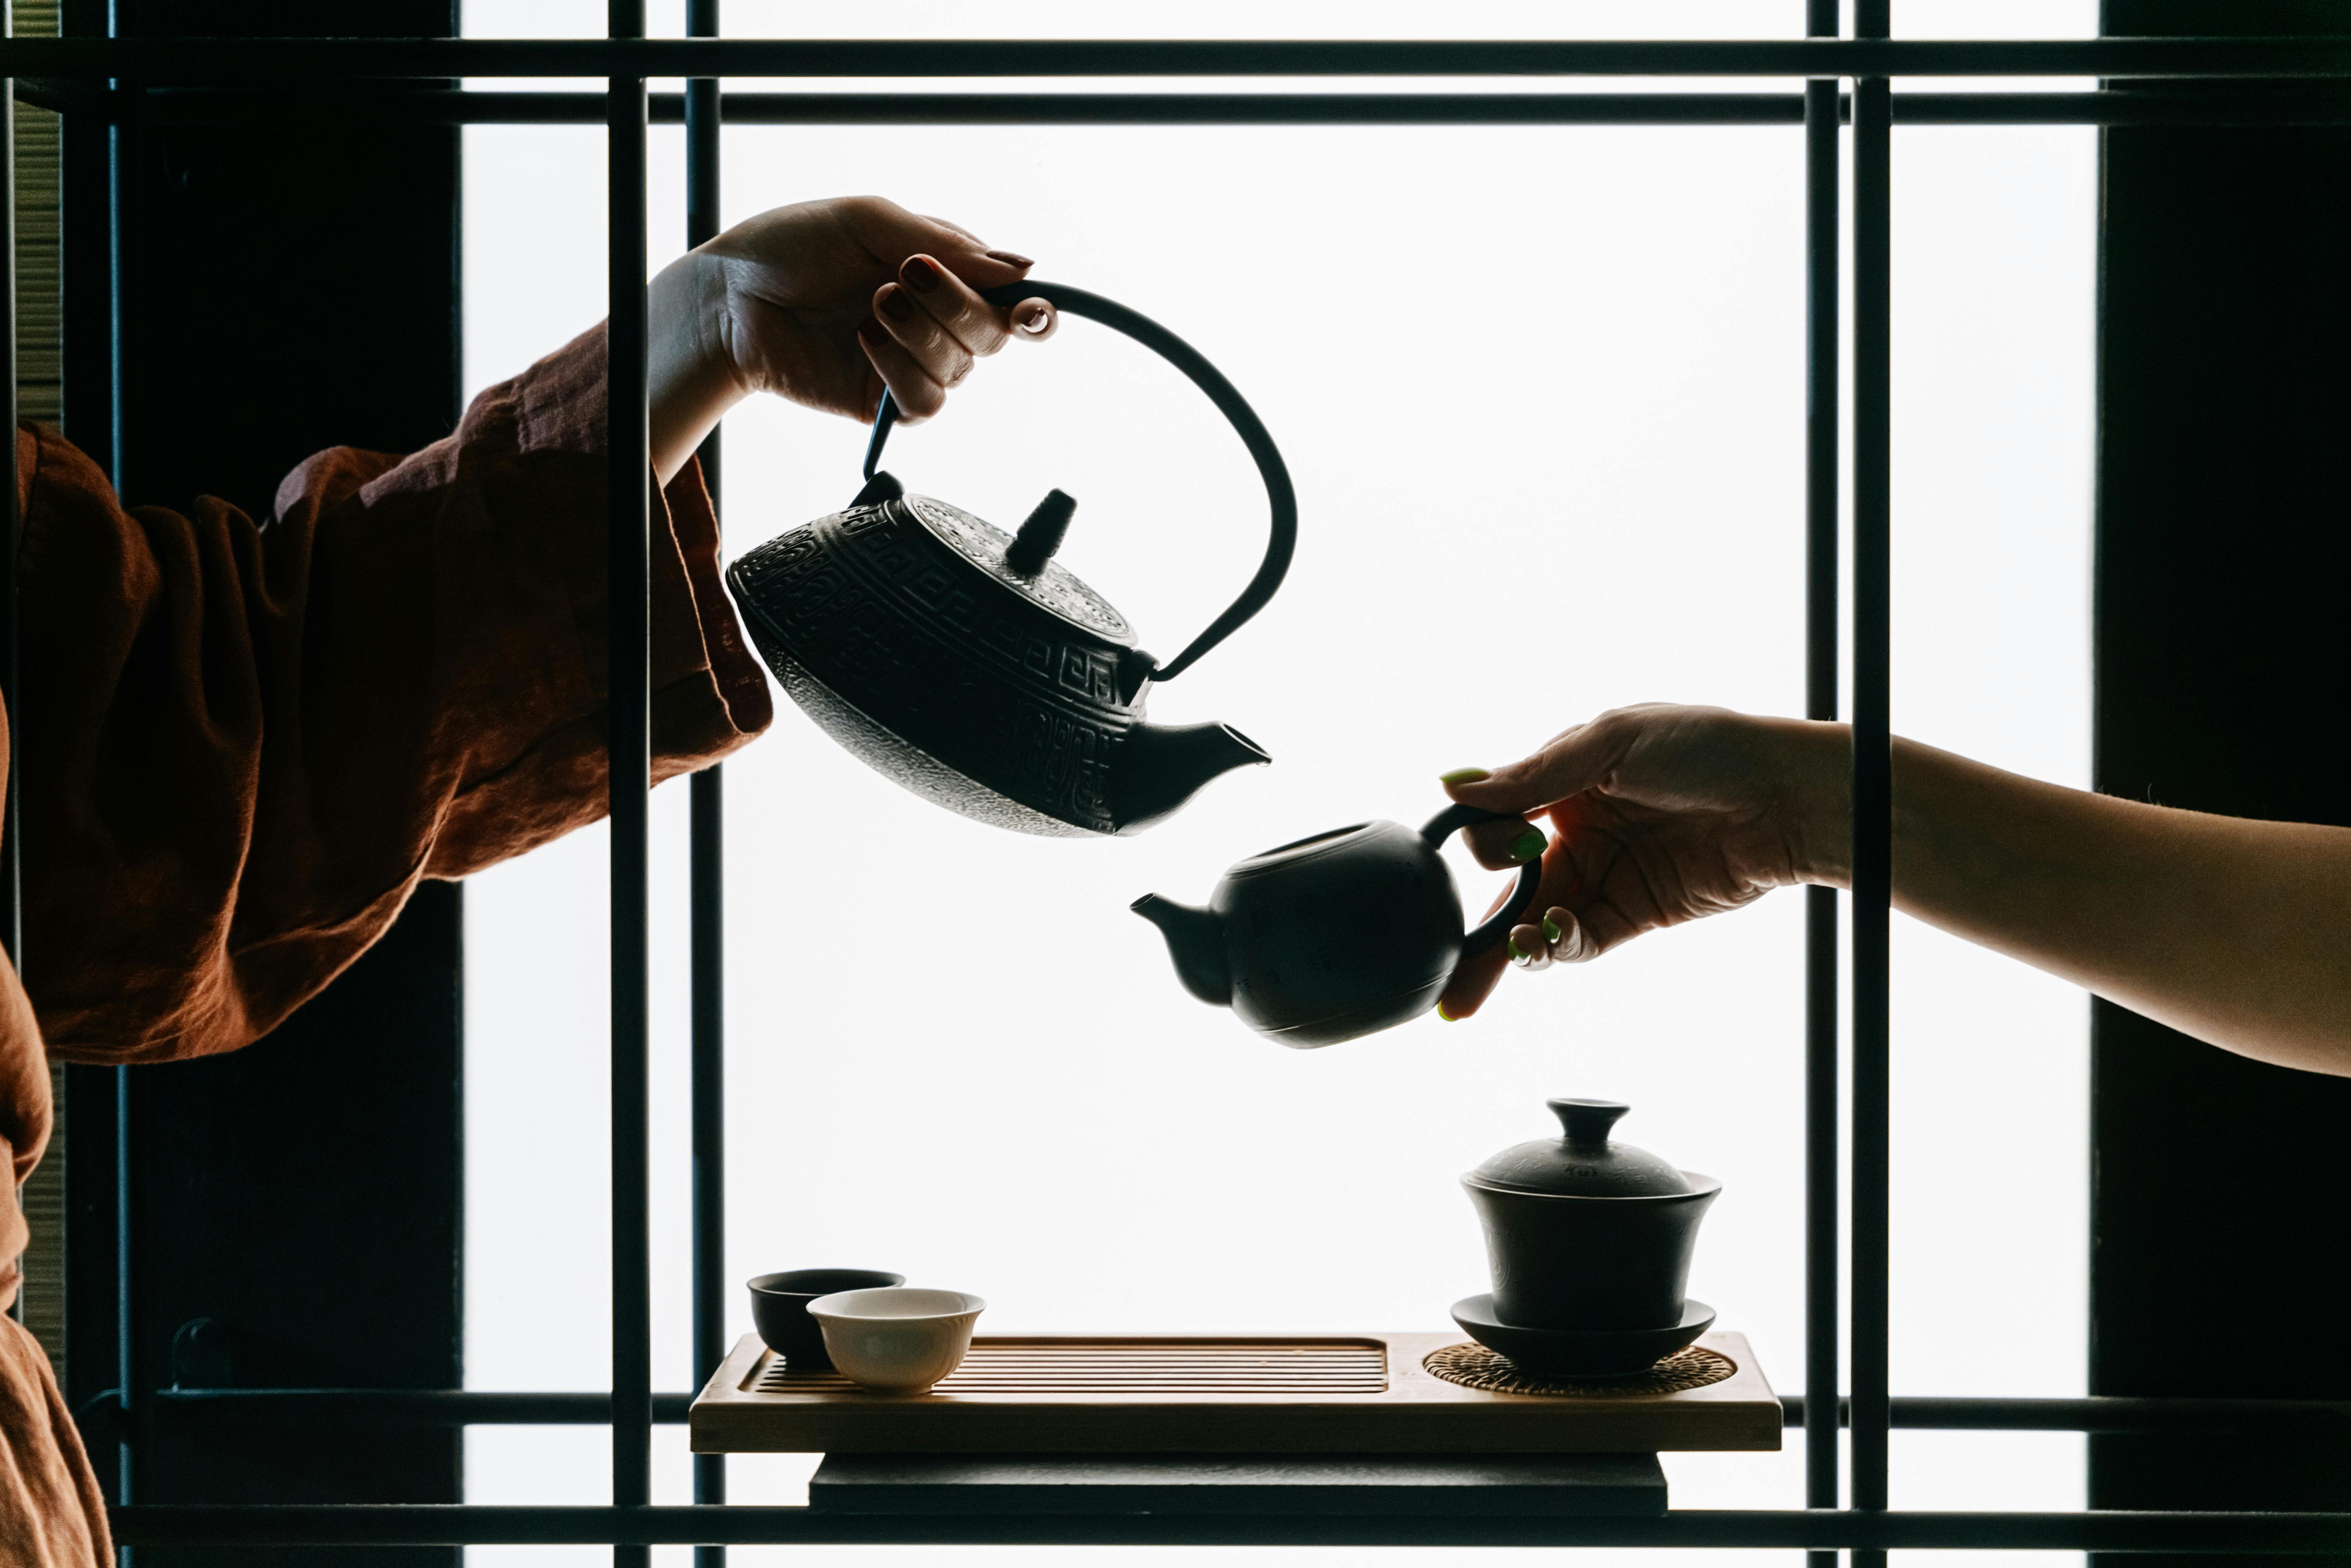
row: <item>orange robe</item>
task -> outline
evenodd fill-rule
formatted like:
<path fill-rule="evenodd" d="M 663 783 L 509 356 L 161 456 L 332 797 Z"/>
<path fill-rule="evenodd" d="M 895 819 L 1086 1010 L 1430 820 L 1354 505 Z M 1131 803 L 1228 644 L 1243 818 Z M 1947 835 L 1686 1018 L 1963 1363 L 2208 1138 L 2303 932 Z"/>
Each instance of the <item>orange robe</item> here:
<path fill-rule="evenodd" d="M 21 1184 L 39 1158 L 52 1123 L 46 1056 L 100 1064 L 168 1061 L 240 1049 L 267 1032 L 360 956 L 392 923 L 422 877 L 457 878 L 601 817 L 606 802 L 606 350 L 601 327 L 476 400 L 454 435 L 406 458 L 340 448 L 314 455 L 284 479 L 264 524 L 210 497 L 185 512 L 121 507 L 95 465 L 53 432 L 30 426 L 18 434 L 23 509 L 21 711 L 4 737 L 22 755 L 26 984 L 0 963 L 0 1145 Z M 716 519 L 692 464 L 657 498 L 652 562 L 653 740 L 659 779 L 703 766 L 738 747 L 770 720 L 770 696 L 718 579 Z M 112 1561 L 101 1498 L 47 1358 L 25 1329 L 0 1318 L 0 1563 L 14 1568 L 85 1568 Z M 15 1259 L 27 1236 L 22 1213 L 0 1204 L 0 1258 Z M 0 1305 L 18 1288 L 14 1261 L 0 1269 Z"/>

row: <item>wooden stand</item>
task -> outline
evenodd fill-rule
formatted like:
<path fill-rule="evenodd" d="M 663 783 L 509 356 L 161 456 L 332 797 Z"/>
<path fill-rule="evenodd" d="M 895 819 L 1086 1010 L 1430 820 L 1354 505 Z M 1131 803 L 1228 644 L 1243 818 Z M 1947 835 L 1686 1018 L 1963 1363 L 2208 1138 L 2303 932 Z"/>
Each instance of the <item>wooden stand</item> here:
<path fill-rule="evenodd" d="M 1658 1516 L 1667 1510 L 1667 1482 L 1655 1454 L 1452 1456 L 1448 1455 L 1322 1456 L 835 1454 L 828 1456 L 810 1482 L 810 1504 L 820 1511 L 869 1514 L 1182 1514 L 1447 1518 L 1461 1517 Z"/>
<path fill-rule="evenodd" d="M 980 1337 L 959 1370 L 926 1395 L 890 1396 L 863 1390 L 835 1373 L 792 1373 L 754 1336 L 745 1336 L 694 1402 L 689 1419 L 695 1452 L 1087 1455 L 1286 1455 L 1635 1454 L 1676 1450 L 1778 1450 L 1783 1413 L 1741 1334 L 1709 1333 L 1698 1343 L 1730 1359 L 1737 1371 L 1723 1383 L 1670 1393 L 1502 1394 L 1466 1388 L 1432 1376 L 1421 1364 L 1429 1352 L 1461 1341 L 1458 1333 L 1312 1336 Z"/>

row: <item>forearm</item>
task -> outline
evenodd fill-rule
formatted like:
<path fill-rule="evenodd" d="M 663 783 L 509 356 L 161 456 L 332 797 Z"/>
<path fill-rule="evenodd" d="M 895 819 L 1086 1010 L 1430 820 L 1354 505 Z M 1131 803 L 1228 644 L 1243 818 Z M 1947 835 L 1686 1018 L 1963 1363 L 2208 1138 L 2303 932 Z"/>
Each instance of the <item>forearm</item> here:
<path fill-rule="evenodd" d="M 2312 1071 L 2351 1075 L 2351 829 L 2252 821 L 2180 810 L 2061 788 L 1898 738 L 1895 745 L 1895 905 L 1941 929 L 2018 958 L 2199 1039 L 2257 1059 Z M 1821 880 L 1844 882 L 1842 865 Z"/>
<path fill-rule="evenodd" d="M 607 802 L 606 343 L 598 329 L 475 399 L 455 434 L 405 459 L 335 448 L 313 456 L 281 483 L 266 528 L 223 503 L 125 512 L 94 464 L 51 431 L 20 445 L 25 527 L 25 903 L 50 956 L 33 978 L 51 1052 L 84 1061 L 160 1061 L 236 1049 L 268 1030 L 366 948 L 394 918 L 418 875 L 460 875 L 601 817 Z M 692 473 L 653 504 L 648 600 L 653 765 L 657 778 L 716 759 L 767 723 L 768 690 L 719 581 L 716 522 Z"/>

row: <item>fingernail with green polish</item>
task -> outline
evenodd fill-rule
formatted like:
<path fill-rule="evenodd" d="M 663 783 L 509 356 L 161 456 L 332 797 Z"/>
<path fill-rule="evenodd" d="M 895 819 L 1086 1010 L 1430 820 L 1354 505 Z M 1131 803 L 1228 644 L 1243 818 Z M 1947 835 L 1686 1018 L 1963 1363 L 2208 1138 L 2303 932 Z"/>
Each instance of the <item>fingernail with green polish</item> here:
<path fill-rule="evenodd" d="M 1440 782 L 1448 785 L 1473 783 L 1490 778 L 1489 770 L 1480 768 L 1471 767 L 1454 769 L 1440 775 Z"/>
<path fill-rule="evenodd" d="M 1553 921 L 1546 916 L 1541 922 L 1541 928 L 1548 941 L 1555 943 L 1561 939 L 1562 928 Z"/>
<path fill-rule="evenodd" d="M 1542 853 L 1547 841 L 1539 830 L 1530 828 L 1511 842 L 1509 852 L 1514 862 L 1531 860 Z"/>
<path fill-rule="evenodd" d="M 1532 956 L 1520 947 L 1514 936 L 1506 938 L 1507 948 L 1513 959 L 1523 961 L 1528 959 Z"/>
<path fill-rule="evenodd" d="M 1452 1013 L 1448 1011 L 1443 1003 L 1439 1003 L 1436 1009 L 1437 1016 L 1444 1021 L 1450 1022 L 1458 1020 Z"/>

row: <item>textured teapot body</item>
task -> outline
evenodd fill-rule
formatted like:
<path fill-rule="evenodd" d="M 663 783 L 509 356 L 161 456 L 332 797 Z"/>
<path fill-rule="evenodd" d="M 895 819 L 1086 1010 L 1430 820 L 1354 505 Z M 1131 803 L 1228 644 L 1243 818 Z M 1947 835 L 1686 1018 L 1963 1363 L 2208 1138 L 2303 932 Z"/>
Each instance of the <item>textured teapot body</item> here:
<path fill-rule="evenodd" d="M 786 533 L 739 559 L 728 574 L 753 640 L 791 698 L 844 747 L 905 789 L 992 825 L 1056 837 L 1133 832 L 1170 813 L 1208 779 L 1234 767 L 1268 760 L 1263 751 L 1224 725 L 1155 727 L 1144 718 L 1150 663 L 1121 613 L 1055 562 L 1021 576 L 1006 564 L 1011 537 L 943 501 L 907 494 L 853 507 Z"/>
<path fill-rule="evenodd" d="M 789 696 L 841 746 L 905 789 L 982 822 L 1031 833 L 1070 837 L 1131 833 L 1166 817 L 1217 775 L 1270 758 L 1249 739 L 1223 724 L 1154 727 L 1144 716 L 1145 691 L 1174 679 L 1261 610 L 1282 583 L 1294 550 L 1298 507 L 1287 469 L 1262 423 L 1224 375 L 1173 332 L 1126 307 L 1070 286 L 1026 280 L 981 291 L 997 306 L 1041 296 L 1063 312 L 1102 322 L 1156 352 L 1208 396 L 1246 444 L 1265 484 L 1270 510 L 1267 551 L 1243 592 L 1170 662 L 1144 653 L 1123 616 L 1054 559 L 1077 503 L 1054 489 L 1011 536 L 946 503 L 913 494 L 876 465 L 899 413 L 893 393 L 882 393 L 863 466 L 866 484 L 850 507 L 776 538 L 737 561 L 726 576 L 754 643 Z"/>

